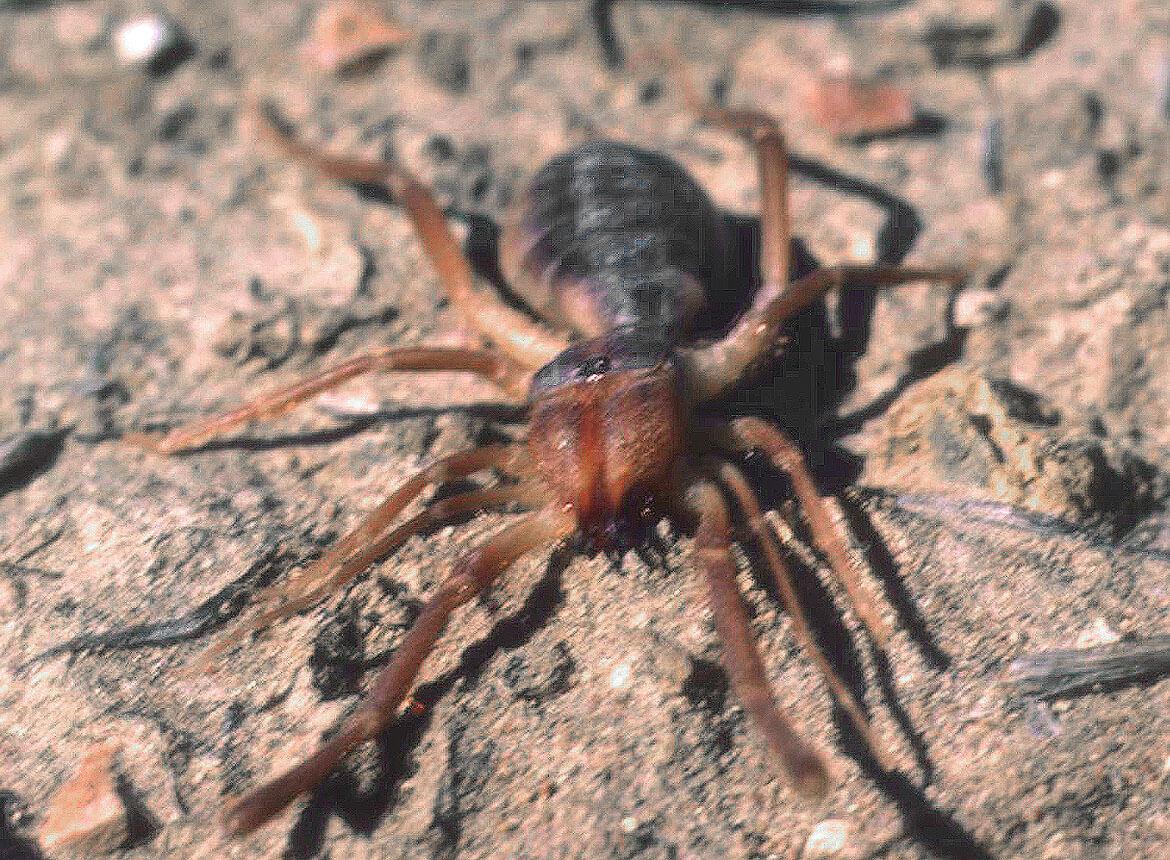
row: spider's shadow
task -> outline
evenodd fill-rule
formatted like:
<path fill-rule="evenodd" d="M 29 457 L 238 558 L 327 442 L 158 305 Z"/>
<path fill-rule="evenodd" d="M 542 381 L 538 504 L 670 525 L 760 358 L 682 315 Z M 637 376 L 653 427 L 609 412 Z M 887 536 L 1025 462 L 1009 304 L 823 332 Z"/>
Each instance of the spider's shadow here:
<path fill-rule="evenodd" d="M 827 0 L 676 0 L 679 4 L 713 7 L 722 11 L 733 7 L 756 13 L 776 16 L 873 14 L 897 9 L 910 4 L 911 0 Z M 624 66 L 625 56 L 612 21 L 612 8 L 617 0 L 590 0 L 590 19 L 606 64 L 611 69 L 619 69 Z"/>
<path fill-rule="evenodd" d="M 885 770 L 842 710 L 834 705 L 833 719 L 840 737 L 842 750 L 854 760 L 873 783 L 897 806 L 904 820 L 906 832 L 930 850 L 933 855 L 954 860 L 990 860 L 991 856 L 960 823 L 930 800 L 923 791 L 934 779 L 934 769 L 925 740 L 898 699 L 891 668 L 884 653 L 877 649 L 869 648 L 881 699 L 913 752 L 921 777 L 917 782 L 901 772 Z M 833 600 L 812 570 L 789 557 L 798 598 L 808 615 L 819 646 L 858 701 L 864 701 L 864 671 L 855 640 L 846 627 Z M 757 583 L 776 603 L 783 603 L 774 585 L 758 574 L 765 566 L 756 553 L 749 553 Z M 900 615 L 904 606 L 895 603 Z"/>
<path fill-rule="evenodd" d="M 757 415 L 777 423 L 802 442 L 824 490 L 838 492 L 856 480 L 862 464 L 838 445 L 840 438 L 859 429 L 864 421 L 879 414 L 911 385 L 961 357 L 966 333 L 954 326 L 948 304 L 943 338 L 911 353 L 906 373 L 870 404 L 826 424 L 826 416 L 833 416 L 857 383 L 857 360 L 868 350 L 879 289 L 860 288 L 841 291 L 832 317 L 825 302 L 818 302 L 789 321 L 784 332 L 790 340 L 776 360 L 719 404 L 729 413 Z M 791 155 L 790 164 L 793 171 L 835 191 L 868 199 L 886 213 L 876 237 L 876 263 L 886 265 L 899 265 L 911 249 L 921 229 L 921 221 L 910 204 L 878 186 L 810 160 Z M 758 218 L 729 215 L 728 221 L 733 237 L 733 315 L 740 313 L 758 288 L 760 230 Z M 793 277 L 799 277 L 821 267 L 798 239 L 793 242 Z"/>
<path fill-rule="evenodd" d="M 44 860 L 45 856 L 34 842 L 20 834 L 13 822 L 12 808 L 21 806 L 21 799 L 13 792 L 0 788 L 0 858 L 7 860 Z"/>
<path fill-rule="evenodd" d="M 1018 42 L 1007 49 L 995 44 L 996 28 L 988 25 L 968 25 L 945 22 L 930 26 L 922 39 L 930 49 L 934 63 L 939 67 L 960 66 L 981 70 L 1024 60 L 1051 41 L 1061 26 L 1062 16 L 1057 6 L 1050 2 L 1035 3 L 1021 30 Z M 874 15 L 897 10 L 909 5 L 912 0 L 659 0 L 680 5 L 714 8 L 723 11 L 732 8 L 772 17 L 831 16 L 845 20 L 861 15 Z M 618 0 L 589 0 L 589 17 L 604 61 L 611 70 L 623 69 L 626 55 L 613 23 L 612 10 Z"/>

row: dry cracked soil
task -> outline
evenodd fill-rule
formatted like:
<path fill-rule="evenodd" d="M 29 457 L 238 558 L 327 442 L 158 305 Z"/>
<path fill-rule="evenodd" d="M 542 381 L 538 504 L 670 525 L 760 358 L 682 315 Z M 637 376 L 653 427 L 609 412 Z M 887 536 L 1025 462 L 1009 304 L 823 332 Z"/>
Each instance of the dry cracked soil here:
<path fill-rule="evenodd" d="M 48 804 L 94 745 L 115 742 L 116 787 L 129 815 L 117 857 L 729 858 L 982 858 L 1044 860 L 1166 858 L 1170 841 L 1170 681 L 1145 680 L 1047 702 L 1020 697 L 1003 679 L 1011 661 L 1036 651 L 1170 631 L 1170 304 L 1170 9 L 1163 0 L 912 2 L 396 2 L 386 6 L 414 38 L 341 77 L 315 68 L 303 50 L 321 4 L 103 0 L 71 3 L 4 0 L 0 19 L 0 857 L 39 858 Z M 833 790 L 817 805 L 795 799 L 730 691 L 685 534 L 619 560 L 562 552 L 529 558 L 452 623 L 416 691 L 418 705 L 307 800 L 246 841 L 225 842 L 215 821 L 222 803 L 313 746 L 347 714 L 454 558 L 499 525 L 492 515 L 416 538 L 340 592 L 248 641 L 206 677 L 180 671 L 250 597 L 323 550 L 419 464 L 477 442 L 520 438 L 524 427 L 488 386 L 454 375 L 365 379 L 193 454 L 163 459 L 121 442 L 123 433 L 172 427 L 376 345 L 467 342 L 401 212 L 383 197 L 332 185 L 266 151 L 243 120 L 249 99 L 271 99 L 307 139 L 368 157 L 392 151 L 436 188 L 481 268 L 490 273 L 497 225 L 529 174 L 576 141 L 603 134 L 670 154 L 709 188 L 751 258 L 758 194 L 749 148 L 690 116 L 673 81 L 651 68 L 625 72 L 606 60 L 663 42 L 677 46 L 703 90 L 728 104 L 758 105 L 782 119 L 794 154 L 792 208 L 800 266 L 868 260 L 966 267 L 972 274 L 958 296 L 926 286 L 834 297 L 795 321 L 788 350 L 731 397 L 731 409 L 774 417 L 799 439 L 881 593 L 894 633 L 884 654 L 873 649 L 808 546 L 782 480 L 759 469 L 825 649 L 865 700 L 898 768 L 881 773 L 833 709 L 768 582 L 741 560 L 741 582 L 780 702 L 833 763 Z M 846 72 L 901 88 L 916 108 L 909 128 L 839 140 L 823 131 L 806 95 L 821 74 Z M 146 67 L 118 57 L 118 28 L 146 14 L 165 15 L 185 37 Z"/>

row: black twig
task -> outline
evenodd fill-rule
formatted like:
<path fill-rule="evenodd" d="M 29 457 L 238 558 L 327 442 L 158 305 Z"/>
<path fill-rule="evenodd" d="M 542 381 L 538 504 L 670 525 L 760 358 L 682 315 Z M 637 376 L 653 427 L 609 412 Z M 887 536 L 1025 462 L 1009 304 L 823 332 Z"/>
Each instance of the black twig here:
<path fill-rule="evenodd" d="M 255 589 L 274 575 L 281 555 L 273 548 L 242 574 L 195 608 L 176 618 L 110 630 L 95 634 L 83 634 L 50 648 L 27 661 L 24 668 L 62 654 L 134 650 L 140 648 L 171 645 L 201 637 L 227 624 L 242 612 Z"/>

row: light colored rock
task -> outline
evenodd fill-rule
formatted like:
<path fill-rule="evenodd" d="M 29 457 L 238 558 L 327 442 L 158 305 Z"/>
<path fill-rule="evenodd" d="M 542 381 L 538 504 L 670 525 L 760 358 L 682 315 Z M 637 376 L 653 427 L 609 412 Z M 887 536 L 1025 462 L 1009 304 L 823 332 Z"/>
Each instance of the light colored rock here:
<path fill-rule="evenodd" d="M 1007 311 L 1007 302 L 995 291 L 984 289 L 972 289 L 961 292 L 956 298 L 953 311 L 953 318 L 955 325 L 961 328 L 972 328 L 986 324 L 1002 316 Z"/>
<path fill-rule="evenodd" d="M 818 823 L 810 833 L 805 843 L 801 856 L 803 860 L 812 860 L 812 858 L 833 858 L 842 856 L 847 845 L 850 833 L 850 827 L 847 821 L 839 819 L 827 819 Z"/>
<path fill-rule="evenodd" d="M 1089 626 L 1078 635 L 1075 644 L 1077 648 L 1088 648 L 1114 644 L 1122 638 L 1103 618 L 1096 618 Z"/>

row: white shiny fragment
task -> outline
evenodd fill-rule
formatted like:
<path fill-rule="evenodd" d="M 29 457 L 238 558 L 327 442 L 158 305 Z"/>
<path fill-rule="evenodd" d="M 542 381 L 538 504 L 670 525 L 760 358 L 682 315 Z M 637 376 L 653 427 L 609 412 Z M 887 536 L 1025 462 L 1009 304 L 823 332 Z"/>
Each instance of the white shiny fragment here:
<path fill-rule="evenodd" d="M 830 858 L 840 855 L 845 847 L 849 836 L 849 823 L 840 819 L 826 819 L 817 824 L 811 832 L 805 844 L 801 858 Z"/>
<path fill-rule="evenodd" d="M 164 18 L 157 16 L 146 16 L 123 23 L 116 31 L 115 40 L 117 54 L 120 60 L 127 65 L 149 63 L 173 46 L 178 36 L 176 28 Z"/>

